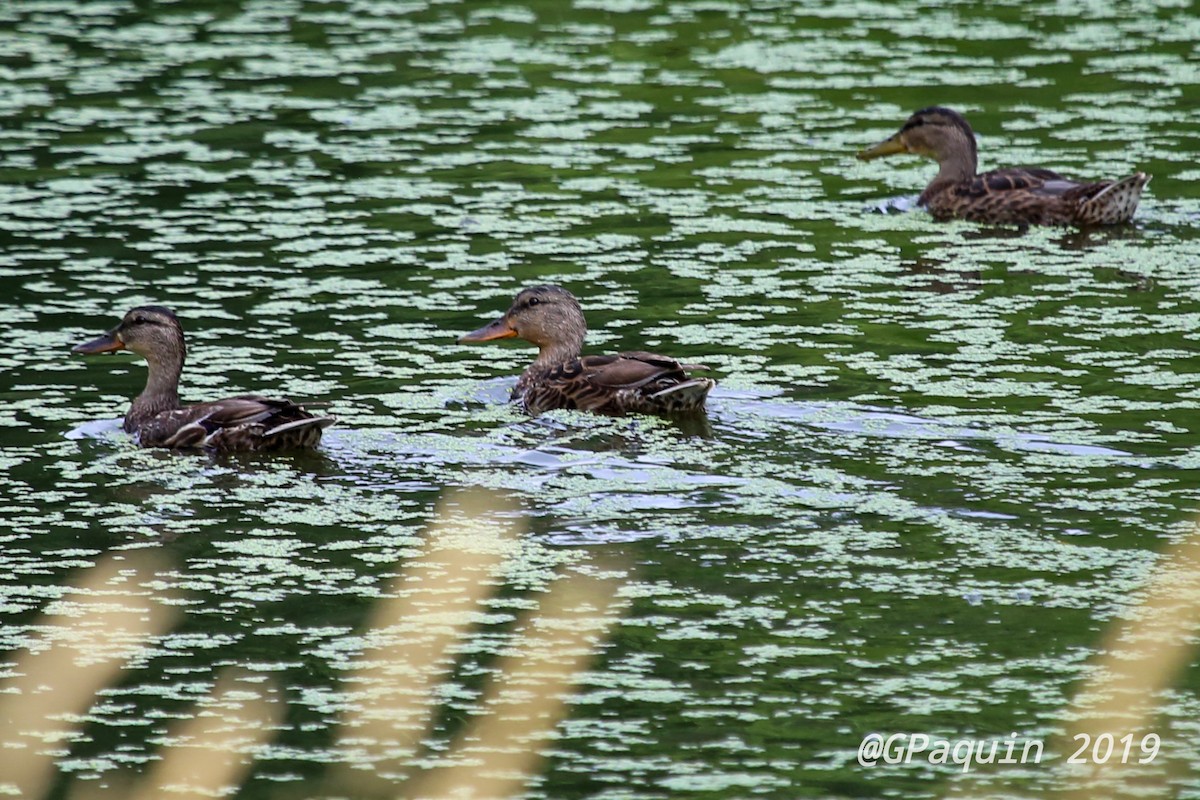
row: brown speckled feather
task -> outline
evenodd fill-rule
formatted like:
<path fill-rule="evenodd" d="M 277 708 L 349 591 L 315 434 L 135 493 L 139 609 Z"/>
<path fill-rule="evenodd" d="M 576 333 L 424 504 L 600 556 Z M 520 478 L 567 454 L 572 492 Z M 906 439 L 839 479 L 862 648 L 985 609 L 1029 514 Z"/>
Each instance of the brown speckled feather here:
<path fill-rule="evenodd" d="M 528 413 L 537 414 L 556 408 L 578 409 L 600 413 L 638 413 L 669 414 L 694 412 L 703 409 L 708 392 L 716 383 L 710 379 L 689 377 L 688 369 L 707 369 L 698 365 L 685 365 L 669 357 L 638 351 L 615 355 L 587 356 L 571 360 L 544 371 L 526 372 L 513 390 L 513 400 L 520 402 Z"/>
<path fill-rule="evenodd" d="M 1030 225 L 1104 225 L 1128 222 L 1135 212 L 1142 192 L 1150 179 L 1149 175 L 1139 172 L 1121 179 L 1089 182 L 1074 181 L 1048 169 L 1032 167 L 1007 168 L 977 174 L 977 147 L 973 130 L 962 115 L 950 109 L 934 106 L 913 113 L 897 133 L 858 154 L 859 159 L 869 160 L 901 153 L 909 153 L 929 158 L 939 163 L 939 171 L 920 196 L 918 204 L 925 207 L 936 219 L 964 219 L 984 223 Z"/>
<path fill-rule="evenodd" d="M 178 449 L 203 448 L 221 451 L 274 451 L 314 447 L 320 440 L 322 431 L 334 422 L 331 418 L 315 417 L 299 406 L 285 399 L 276 399 L 253 395 L 244 395 L 160 412 L 144 419 L 126 418 L 125 429 L 134 434 L 142 447 L 166 447 Z"/>
<path fill-rule="evenodd" d="M 313 447 L 319 442 L 323 429 L 334 423 L 332 418 L 314 416 L 290 400 L 244 395 L 182 407 L 177 392 L 186 352 L 182 326 L 172 310 L 159 306 L 142 306 L 129 311 L 118 326 L 102 336 L 73 348 L 73 352 L 89 355 L 128 349 L 146 359 L 148 371 L 146 388 L 134 399 L 124 420 L 123 429 L 133 434 L 140 446 L 182 449 L 202 448 L 221 451 L 269 451 Z"/>
<path fill-rule="evenodd" d="M 694 414 L 703 410 L 709 391 L 716 385 L 712 379 L 691 377 L 688 371 L 708 369 L 699 365 L 685 364 L 667 356 L 641 351 L 624 352 L 616 355 L 580 356 L 587 325 L 576 297 L 560 286 L 542 285 L 521 290 L 504 316 L 460 338 L 460 342 L 482 342 L 519 337 L 539 346 L 538 358 L 519 378 L 511 398 L 532 415 L 560 407 L 603 413 Z"/>
<path fill-rule="evenodd" d="M 1075 182 L 1050 170 L 1035 168 L 1007 168 L 984 173 L 965 183 L 933 183 L 923 192 L 919 201 L 937 220 L 958 218 L 981 222 L 1036 225 L 1102 225 L 1128 221 L 1134 213 L 1142 189 L 1150 179 L 1141 172 L 1120 181 Z M 1097 203 L 1096 199 L 1111 196 L 1108 203 Z"/>

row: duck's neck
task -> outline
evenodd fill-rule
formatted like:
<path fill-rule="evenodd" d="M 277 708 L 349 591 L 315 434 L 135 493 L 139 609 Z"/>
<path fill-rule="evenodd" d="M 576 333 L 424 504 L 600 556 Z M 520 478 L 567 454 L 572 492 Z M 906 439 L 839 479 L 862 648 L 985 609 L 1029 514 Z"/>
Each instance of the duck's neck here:
<path fill-rule="evenodd" d="M 977 172 L 977 157 L 965 146 L 960 149 L 956 149 L 947 155 L 939 164 L 939 171 L 935 181 L 956 182 L 965 181 L 973 179 Z"/>
<path fill-rule="evenodd" d="M 530 384 L 564 363 L 577 359 L 581 353 L 585 335 L 581 333 L 577 336 L 573 335 L 569 338 L 548 343 L 541 345 L 536 359 L 524 372 L 518 380 L 515 392 L 520 394 Z"/>
<path fill-rule="evenodd" d="M 970 183 L 976 175 L 976 161 L 970 151 L 965 152 L 956 152 L 938 163 L 937 174 L 917 199 L 917 205 L 929 205 L 929 201 L 937 194 L 945 191 L 952 187 Z"/>
<path fill-rule="evenodd" d="M 977 173 L 977 157 L 971 143 L 963 140 L 945 152 L 938 161 L 939 171 L 922 194 L 919 202 L 924 205 L 930 197 L 947 187 L 972 181 Z"/>
<path fill-rule="evenodd" d="M 148 376 L 145 388 L 133 401 L 130 409 L 125 418 L 124 425 L 125 430 L 132 432 L 147 420 L 162 412 L 179 408 L 178 388 L 183 365 L 183 354 L 162 357 L 157 355 L 147 356 Z"/>

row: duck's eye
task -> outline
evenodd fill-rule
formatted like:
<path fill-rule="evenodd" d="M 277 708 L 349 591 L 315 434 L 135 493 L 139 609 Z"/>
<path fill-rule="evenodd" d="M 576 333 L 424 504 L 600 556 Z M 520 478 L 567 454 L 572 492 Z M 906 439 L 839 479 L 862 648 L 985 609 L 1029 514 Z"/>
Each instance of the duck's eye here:
<path fill-rule="evenodd" d="M 532 307 L 537 305 L 540 303 L 540 299 L 537 297 L 533 297 L 528 301 L 528 305 Z"/>
<path fill-rule="evenodd" d="M 133 324 L 145 324 L 147 321 L 146 317 L 138 316 L 133 319 Z"/>

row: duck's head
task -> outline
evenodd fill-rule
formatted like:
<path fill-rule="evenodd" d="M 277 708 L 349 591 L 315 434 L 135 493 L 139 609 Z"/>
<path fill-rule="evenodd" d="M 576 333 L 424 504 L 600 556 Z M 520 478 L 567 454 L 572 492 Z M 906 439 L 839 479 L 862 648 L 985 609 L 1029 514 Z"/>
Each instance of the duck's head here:
<path fill-rule="evenodd" d="M 462 343 L 482 342 L 505 338 L 517 337 L 533 343 L 540 348 L 581 347 L 586 333 L 586 323 L 578 300 L 563 287 L 552 285 L 541 285 L 522 290 L 516 297 L 507 312 L 501 317 L 485 326 L 463 336 L 458 341 Z"/>
<path fill-rule="evenodd" d="M 940 163 L 967 155 L 972 165 L 976 163 L 977 157 L 976 141 L 972 130 L 962 115 L 950 109 L 934 106 L 913 113 L 897 133 L 872 147 L 858 152 L 857 158 L 865 161 L 900 153 L 909 153 L 929 158 Z"/>
<path fill-rule="evenodd" d="M 119 325 L 100 337 L 74 347 L 71 352 L 88 355 L 120 350 L 129 350 L 152 362 L 182 361 L 186 352 L 182 327 L 176 315 L 169 309 L 159 306 L 141 306 L 127 312 Z"/>

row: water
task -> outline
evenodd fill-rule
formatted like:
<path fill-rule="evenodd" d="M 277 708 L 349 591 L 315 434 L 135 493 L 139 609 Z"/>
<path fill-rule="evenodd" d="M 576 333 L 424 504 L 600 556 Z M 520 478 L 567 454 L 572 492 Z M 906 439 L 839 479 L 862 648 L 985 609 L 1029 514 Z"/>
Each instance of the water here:
<path fill-rule="evenodd" d="M 162 553 L 154 590 L 182 593 L 179 618 L 92 708 L 59 771 L 99 788 L 127 769 L 147 771 L 168 723 L 209 690 L 219 667 L 236 666 L 277 683 L 288 710 L 247 781 L 243 797 L 298 797 L 346 755 L 333 746 L 341 682 L 350 672 L 369 610 L 418 550 L 444 490 L 466 486 L 518 505 L 528 526 L 505 585 L 448 679 L 425 757 L 435 759 L 471 712 L 523 602 L 605 557 L 632 605 L 577 694 L 530 797 L 942 797 L 959 785 L 1025 797 L 1055 783 L 1051 766 L 993 769 L 964 785 L 955 768 L 857 766 L 854 749 L 868 731 L 922 731 L 950 737 L 1050 737 L 1067 726 L 1066 710 L 1105 628 L 1130 606 L 1165 546 L 1188 531 L 1197 509 L 1197 325 L 1200 315 L 1194 36 L 1200 20 L 1186 4 L 660 2 L 629 0 L 524 3 L 11 1 L 0 8 L 0 299 L 3 543 L 0 648 L 20 651 L 41 626 L 37 612 L 106 553 Z M 592 352 L 652 347 L 715 368 L 708 429 L 558 412 L 530 421 L 503 405 L 513 378 L 533 356 L 525 345 L 457 346 L 453 339 L 498 314 L 521 286 L 561 282 L 582 298 Z M 67 353 L 144 301 L 174 307 L 188 332 L 187 399 L 261 390 L 324 402 L 339 420 L 318 455 L 216 458 L 136 450 L 116 423 L 145 370 L 125 355 L 85 360 Z M 1133 226 L 1101 231 L 988 229 L 901 212 L 934 169 L 917 159 L 859 164 L 852 156 L 933 102 L 963 110 L 978 132 L 982 167 L 1032 163 L 1087 177 L 1154 174 Z M 1165 748 L 1147 781 L 1177 795 L 1196 792 L 1196 670 L 1176 680 L 1155 723 Z"/>

